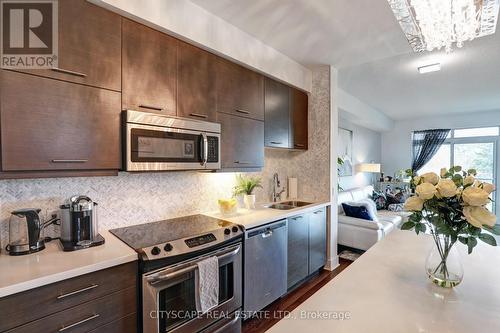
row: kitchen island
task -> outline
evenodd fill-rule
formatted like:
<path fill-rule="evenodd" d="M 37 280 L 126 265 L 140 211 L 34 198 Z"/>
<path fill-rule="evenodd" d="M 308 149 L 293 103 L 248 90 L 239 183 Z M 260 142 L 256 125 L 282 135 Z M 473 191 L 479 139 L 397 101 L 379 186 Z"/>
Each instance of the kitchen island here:
<path fill-rule="evenodd" d="M 426 257 L 433 244 L 432 238 L 427 235 L 417 235 L 411 231 L 394 231 L 383 240 L 375 245 L 335 278 L 275 325 L 267 332 L 344 332 L 348 333 L 367 332 L 434 332 L 438 333 L 453 332 L 500 332 L 500 251 L 500 247 L 492 247 L 480 242 L 471 255 L 467 255 L 465 245 L 456 244 L 464 267 L 464 281 L 453 289 L 443 289 L 432 284 L 427 278 L 424 268 Z"/>

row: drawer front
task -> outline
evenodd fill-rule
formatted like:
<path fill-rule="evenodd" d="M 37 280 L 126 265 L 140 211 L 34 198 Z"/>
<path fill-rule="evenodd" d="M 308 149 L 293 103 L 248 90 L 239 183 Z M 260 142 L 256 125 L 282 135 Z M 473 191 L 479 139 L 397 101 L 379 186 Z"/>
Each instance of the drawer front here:
<path fill-rule="evenodd" d="M 46 316 L 101 297 L 126 288 L 132 287 L 136 288 L 137 262 L 133 262 L 88 274 L 9 296 L 0 299 L 0 332 Z"/>
<path fill-rule="evenodd" d="M 9 331 L 7 333 L 22 333 L 43 332 L 72 333 L 87 332 L 136 312 L 136 287 L 131 287 L 126 289 L 60 312 L 54 314 L 32 322 Z"/>
<path fill-rule="evenodd" d="M 137 313 L 133 313 L 128 315 L 127 316 L 114 321 L 99 327 L 89 332 L 90 333 L 138 333 L 137 324 Z"/>

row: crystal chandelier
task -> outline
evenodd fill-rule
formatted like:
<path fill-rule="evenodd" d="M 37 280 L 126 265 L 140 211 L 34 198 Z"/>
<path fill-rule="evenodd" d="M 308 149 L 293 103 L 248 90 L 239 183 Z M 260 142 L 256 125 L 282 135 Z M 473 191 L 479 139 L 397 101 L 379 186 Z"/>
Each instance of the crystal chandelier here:
<path fill-rule="evenodd" d="M 496 26 L 499 9 L 499 0 L 387 0 L 409 42 L 415 52 L 438 50 L 443 48 L 450 53 L 454 44 L 459 48 L 463 47 L 464 42 L 495 33 Z"/>

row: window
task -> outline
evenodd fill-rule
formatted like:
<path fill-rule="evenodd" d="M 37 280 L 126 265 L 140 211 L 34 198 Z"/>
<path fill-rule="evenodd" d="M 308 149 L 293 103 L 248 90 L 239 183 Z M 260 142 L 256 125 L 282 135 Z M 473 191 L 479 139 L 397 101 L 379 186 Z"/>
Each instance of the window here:
<path fill-rule="evenodd" d="M 439 170 L 444 167 L 451 168 L 450 161 L 451 163 L 450 153 L 451 149 L 449 144 L 443 144 L 429 162 L 425 165 L 419 170 L 419 174 L 430 172 L 435 172 L 439 174 Z"/>
<path fill-rule="evenodd" d="M 499 136 L 499 128 L 498 126 L 496 127 L 472 128 L 466 129 L 456 129 L 452 131 L 453 133 L 453 137 L 456 138 L 476 137 L 489 136 Z"/>
<path fill-rule="evenodd" d="M 445 142 L 431 159 L 418 173 L 421 174 L 428 172 L 434 172 L 439 174 L 441 168 L 456 165 L 460 165 L 466 170 L 472 168 L 476 169 L 479 180 L 495 184 L 497 183 L 497 144 L 500 140 L 500 126 L 493 127 L 475 128 L 463 129 L 456 129 L 451 131 Z M 496 207 L 492 203 L 488 208 L 494 211 Z M 500 214 L 500 210 L 496 214 Z M 492 197 L 493 201 L 496 198 Z M 499 200 L 500 196 L 496 199 Z"/>

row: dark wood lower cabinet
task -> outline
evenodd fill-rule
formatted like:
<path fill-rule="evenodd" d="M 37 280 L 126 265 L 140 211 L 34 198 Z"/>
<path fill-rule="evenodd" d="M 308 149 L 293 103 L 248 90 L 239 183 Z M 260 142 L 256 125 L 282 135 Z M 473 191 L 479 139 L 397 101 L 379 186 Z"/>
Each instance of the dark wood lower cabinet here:
<path fill-rule="evenodd" d="M 88 332 L 97 328 L 103 325 L 120 319 L 127 315 L 136 313 L 137 303 L 136 288 L 135 286 L 106 296 L 51 315 L 8 331 L 8 333 L 58 332 Z"/>
<path fill-rule="evenodd" d="M 102 326 L 95 329 L 89 332 L 90 333 L 137 333 L 137 313 L 134 313 Z"/>
<path fill-rule="evenodd" d="M 59 332 L 86 332 L 96 329 L 104 324 L 123 326 L 122 320 L 130 323 L 137 310 L 137 262 L 129 263 L 87 274 L 9 296 L 0 299 L 0 332 Z M 116 332 L 130 332 L 128 331 L 120 330 Z M 131 326 L 136 327 L 136 322 Z"/>
<path fill-rule="evenodd" d="M 288 249 L 287 286 L 289 290 L 294 288 L 310 275 L 316 272 L 324 266 L 326 262 L 327 240 L 327 212 L 326 208 L 320 208 L 312 212 L 288 218 Z"/>
<path fill-rule="evenodd" d="M 287 269 L 288 275 L 287 284 L 287 288 L 291 288 L 299 282 L 307 277 L 308 273 L 308 245 L 309 247 L 308 232 L 309 228 L 307 215 L 302 215 L 296 216 L 288 219 L 288 262 Z"/>
<path fill-rule="evenodd" d="M 6 70 L 2 70 L 0 75 L 1 163 L 3 172 L 11 172 L 70 170 L 119 170 L 121 165 L 120 120 L 120 93 L 104 89 L 95 88 Z"/>
<path fill-rule="evenodd" d="M 217 113 L 217 120 L 221 125 L 222 134 L 221 135 L 221 145 L 222 169 L 239 169 L 262 168 L 264 165 L 264 122 L 256 120 L 223 113 Z"/>

